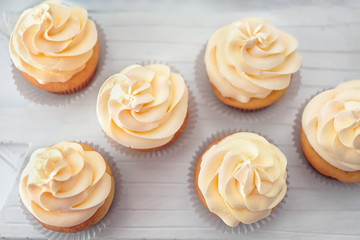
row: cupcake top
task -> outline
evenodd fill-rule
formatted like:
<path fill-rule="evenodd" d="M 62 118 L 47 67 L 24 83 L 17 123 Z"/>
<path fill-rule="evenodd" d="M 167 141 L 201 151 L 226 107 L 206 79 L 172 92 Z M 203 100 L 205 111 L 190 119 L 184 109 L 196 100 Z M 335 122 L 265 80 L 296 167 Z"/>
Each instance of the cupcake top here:
<path fill-rule="evenodd" d="M 298 70 L 302 63 L 302 58 L 295 50 L 298 45 L 297 40 L 292 36 L 276 28 L 268 21 L 262 18 L 248 17 L 232 23 L 217 30 L 212 36 L 208 42 L 204 59 L 209 80 L 218 90 L 225 97 L 230 97 L 244 103 L 248 102 L 252 98 L 265 98 L 274 90 L 280 90 L 285 89 L 289 86 L 292 74 Z"/>
<path fill-rule="evenodd" d="M 99 91 L 97 102 L 97 111 L 98 121 L 107 135 L 124 146 L 136 149 L 152 149 L 164 145 L 170 141 L 183 124 L 187 115 L 188 107 L 188 89 L 181 75 L 172 72 L 168 66 L 161 64 L 146 65 L 148 66 L 134 65 L 128 66 L 119 73 L 112 76 L 105 81 Z"/>
<path fill-rule="evenodd" d="M 69 227 L 75 226 L 86 221 L 103 205 L 111 190 L 112 178 L 106 171 L 107 166 L 103 157 L 97 151 L 85 151 L 80 144 L 72 142 L 61 142 L 50 147 L 38 149 L 32 154 L 30 160 L 23 171 L 21 177 L 19 189 L 20 195 L 23 202 L 27 209 L 39 220 L 44 223 L 52 226 Z"/>
<path fill-rule="evenodd" d="M 225 137 L 205 151 L 201 159 L 201 163 L 198 178 L 198 186 L 206 202 L 208 209 L 222 219 L 229 226 L 234 227 L 241 223 L 250 224 L 269 216 L 272 210 L 285 196 L 287 189 L 286 179 L 287 175 L 286 169 L 287 159 L 279 149 L 264 138 L 256 134 L 247 132 L 239 132 Z"/>
<path fill-rule="evenodd" d="M 28 74 L 42 84 L 54 82 L 65 82 L 83 69 L 93 53 L 93 48 L 97 41 L 97 32 L 96 27 L 93 21 L 88 19 L 87 10 L 79 7 L 74 6 L 68 7 L 54 0 L 44 2 L 37 6 L 22 13 L 11 35 L 9 46 L 11 58 L 14 64 L 19 70 Z"/>
<path fill-rule="evenodd" d="M 302 116 L 302 128 L 309 142 L 313 148 L 326 162 L 339 169 L 346 171 L 356 171 L 360 170 L 360 86 L 360 80 L 354 80 L 339 84 L 335 89 L 328 90 L 321 93 L 312 98 L 306 106 Z"/>

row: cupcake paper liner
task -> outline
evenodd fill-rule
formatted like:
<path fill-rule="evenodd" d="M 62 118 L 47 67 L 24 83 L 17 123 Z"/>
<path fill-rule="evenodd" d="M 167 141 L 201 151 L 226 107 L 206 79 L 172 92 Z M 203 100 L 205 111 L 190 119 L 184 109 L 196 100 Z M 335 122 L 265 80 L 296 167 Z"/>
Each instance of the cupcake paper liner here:
<path fill-rule="evenodd" d="M 334 186 L 340 188 L 351 189 L 360 187 L 360 183 L 345 183 L 330 177 L 328 177 L 317 171 L 308 161 L 305 156 L 303 152 L 301 141 L 302 118 L 302 116 L 304 109 L 309 101 L 314 97 L 320 93 L 327 90 L 331 89 L 332 88 L 328 88 L 317 92 L 309 98 L 300 106 L 296 115 L 292 133 L 293 143 L 296 149 L 296 151 L 298 155 L 299 160 L 302 162 L 304 167 L 308 170 L 310 174 L 316 178 L 320 183 L 324 183 L 327 185 Z"/>
<path fill-rule="evenodd" d="M 95 83 L 101 74 L 105 64 L 107 52 L 107 47 L 106 38 L 103 30 L 100 25 L 96 24 L 96 28 L 98 33 L 98 39 L 100 47 L 100 53 L 98 61 L 97 70 L 93 77 L 75 89 L 69 91 L 58 93 L 52 93 L 38 88 L 33 85 L 25 79 L 20 70 L 16 68 L 14 64 L 12 64 L 12 73 L 15 85 L 21 96 L 30 101 L 37 104 L 43 105 L 60 106 L 72 103 L 83 96 L 84 94 L 88 94 L 94 87 Z"/>
<path fill-rule="evenodd" d="M 31 146 L 31 144 L 24 142 L 16 142 L 9 140 L 1 140 L 0 143 L 0 159 L 7 165 L 15 171 L 18 172 L 21 168 L 23 164 L 23 159 L 26 157 Z"/>
<path fill-rule="evenodd" d="M 12 32 L 19 17 L 22 13 L 21 11 L 3 11 L 2 17 L 3 19 L 2 23 L 4 24 L 0 27 L 1 29 L 2 27 L 4 33 L 6 34 L 9 39 Z"/>
<path fill-rule="evenodd" d="M 36 219 L 24 205 L 21 200 L 20 195 L 19 196 L 19 203 L 22 208 L 25 215 L 26 219 L 40 235 L 47 239 L 54 240 L 61 240 L 65 239 L 78 240 L 86 240 L 95 237 L 99 233 L 105 229 L 110 222 L 111 217 L 113 213 L 112 209 L 118 208 L 119 202 L 119 198 L 121 190 L 121 176 L 120 171 L 111 155 L 98 145 L 84 141 L 85 142 L 78 141 L 74 141 L 76 142 L 83 143 L 93 148 L 97 151 L 104 157 L 111 168 L 115 184 L 115 191 L 114 198 L 110 207 L 110 208 L 104 218 L 97 223 L 91 227 L 80 232 L 76 233 L 66 233 L 53 231 L 46 228 L 39 223 Z M 23 169 L 25 167 L 28 161 L 24 161 Z M 18 181 L 19 183 L 21 173 L 20 173 Z"/>
<path fill-rule="evenodd" d="M 177 151 L 185 146 L 188 140 L 192 134 L 195 128 L 197 121 L 198 113 L 197 104 L 194 96 L 188 84 L 187 84 L 189 92 L 188 117 L 187 122 L 182 133 L 174 142 L 167 146 L 158 150 L 144 152 L 132 150 L 120 144 L 111 138 L 104 132 L 103 133 L 109 144 L 117 150 L 129 156 L 139 158 L 151 158 L 158 157 L 166 155 L 177 152 Z M 169 66 L 172 72 L 179 73 L 174 67 L 162 61 L 152 60 L 145 60 L 137 64 L 143 65 L 156 64 L 165 64 Z"/>
<path fill-rule="evenodd" d="M 206 70 L 206 67 L 204 61 L 204 57 L 206 48 L 206 44 L 201 50 L 198 55 L 196 59 L 194 71 L 196 85 L 200 93 L 201 97 L 213 111 L 225 117 L 228 117 L 249 122 L 265 120 L 266 119 L 270 119 L 278 115 L 282 112 L 284 108 L 283 104 L 287 102 L 292 100 L 297 94 L 301 84 L 301 75 L 299 71 L 295 73 L 292 78 L 291 84 L 283 96 L 276 102 L 264 108 L 252 110 L 246 110 L 238 109 L 234 107 L 227 105 L 219 100 L 215 94 L 210 84 Z"/>
<path fill-rule="evenodd" d="M 188 184 L 189 194 L 192 205 L 195 209 L 195 212 L 199 215 L 201 219 L 212 227 L 226 234 L 245 234 L 251 232 L 258 229 L 274 218 L 283 207 L 286 203 L 286 199 L 288 195 L 289 189 L 289 172 L 287 169 L 287 192 L 285 196 L 278 205 L 274 208 L 272 212 L 269 216 L 254 223 L 250 224 L 245 224 L 241 223 L 236 227 L 231 227 L 227 225 L 219 218 L 214 215 L 209 211 L 205 207 L 199 199 L 196 191 L 195 184 L 195 171 L 198 160 L 207 147 L 217 140 L 221 138 L 237 132 L 250 132 L 258 134 L 266 138 L 270 143 L 274 144 L 272 140 L 265 135 L 261 133 L 247 129 L 228 129 L 226 130 L 219 131 L 213 134 L 205 140 L 201 144 L 196 151 L 190 164 L 188 176 Z"/>

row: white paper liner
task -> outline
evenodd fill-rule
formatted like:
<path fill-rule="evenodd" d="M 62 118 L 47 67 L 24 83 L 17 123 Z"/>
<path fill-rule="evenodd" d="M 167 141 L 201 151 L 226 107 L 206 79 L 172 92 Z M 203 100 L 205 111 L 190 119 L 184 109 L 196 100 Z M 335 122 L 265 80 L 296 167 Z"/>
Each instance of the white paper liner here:
<path fill-rule="evenodd" d="M 18 19 L 22 12 L 18 11 L 14 12 L 15 11 L 3 11 L 2 15 L 3 21 L 2 20 L 3 25 L 0 28 L 3 29 L 3 33 L 9 38 L 13 30 Z"/>
<path fill-rule="evenodd" d="M 88 94 L 94 87 L 95 83 L 99 77 L 104 67 L 106 59 L 107 51 L 107 44 L 105 35 L 103 30 L 101 26 L 95 23 L 98 34 L 98 39 L 100 48 L 100 52 L 98 61 L 97 70 L 90 83 L 78 92 L 70 94 L 66 94 L 62 95 L 49 92 L 38 88 L 33 85 L 25 79 L 20 70 L 17 69 L 13 63 L 12 66 L 12 73 L 15 85 L 20 94 L 25 99 L 37 104 L 43 105 L 60 106 L 72 103 L 86 94 Z"/>
<path fill-rule="evenodd" d="M 167 146 L 158 150 L 145 152 L 132 150 L 120 144 L 111 138 L 104 132 L 103 133 L 109 144 L 117 150 L 129 156 L 139 158 L 152 158 L 172 154 L 183 148 L 186 144 L 193 133 L 197 122 L 198 112 L 196 101 L 194 96 L 188 84 L 187 84 L 189 92 L 188 111 L 188 117 L 187 122 L 184 129 L 182 133 L 174 142 Z M 155 60 L 144 60 L 137 64 L 141 65 L 158 64 L 164 64 L 170 66 L 171 72 L 180 73 L 173 66 L 166 63 L 166 62 Z"/>
<path fill-rule="evenodd" d="M 340 188 L 351 189 L 360 187 L 360 183 L 345 183 L 338 180 L 334 178 L 328 177 L 322 174 L 315 169 L 308 161 L 305 156 L 303 152 L 301 141 L 302 118 L 302 116 L 304 109 L 309 101 L 314 97 L 320 93 L 327 90 L 332 89 L 330 88 L 328 89 L 324 89 L 320 91 L 317 92 L 305 101 L 299 108 L 294 122 L 292 136 L 294 145 L 299 159 L 303 164 L 304 167 L 308 170 L 310 174 L 316 178 L 319 182 L 324 183 L 327 185 L 334 186 Z"/>
<path fill-rule="evenodd" d="M 283 207 L 286 203 L 286 199 L 288 195 L 289 189 L 289 172 L 287 169 L 287 192 L 285 196 L 275 208 L 269 216 L 254 223 L 250 224 L 245 224 L 241 223 L 236 227 L 231 227 L 227 225 L 219 218 L 214 215 L 209 211 L 204 206 L 199 199 L 196 191 L 195 184 L 195 171 L 198 160 L 207 147 L 217 140 L 221 138 L 237 132 L 250 132 L 255 133 L 267 139 L 270 143 L 274 144 L 273 141 L 263 134 L 258 132 L 247 129 L 229 129 L 225 130 L 219 131 L 213 134 L 204 141 L 202 143 L 198 148 L 193 157 L 193 159 L 190 164 L 188 176 L 188 186 L 190 199 L 195 210 L 202 220 L 211 226 L 220 231 L 227 234 L 245 234 L 251 232 L 258 229 L 265 224 L 273 219 Z"/>
<path fill-rule="evenodd" d="M 287 102 L 292 101 L 297 94 L 301 84 L 301 76 L 300 71 L 294 73 L 291 83 L 289 87 L 283 96 L 276 102 L 267 107 L 261 109 L 253 110 L 243 110 L 227 105 L 219 100 L 215 94 L 209 82 L 204 61 L 204 57 L 206 48 L 206 44 L 201 50 L 198 55 L 196 59 L 194 71 L 196 85 L 203 101 L 205 103 L 216 113 L 222 116 L 244 121 L 251 122 L 263 120 L 272 118 L 280 114 L 284 109 L 283 104 Z"/>
<path fill-rule="evenodd" d="M 27 155 L 30 148 L 31 144 L 24 142 L 16 142 L 9 140 L 1 140 L 0 143 L 0 161 L 2 161 L 11 168 L 15 171 L 18 172 L 21 168 L 23 164 L 23 160 L 26 156 Z"/>
<path fill-rule="evenodd" d="M 26 218 L 36 231 L 42 236 L 46 239 L 53 240 L 61 240 L 65 239 L 78 240 L 85 240 L 93 238 L 99 233 L 104 230 L 109 223 L 110 223 L 111 215 L 114 214 L 112 210 L 117 208 L 119 204 L 119 200 L 121 188 L 121 176 L 120 171 L 115 162 L 113 158 L 110 154 L 98 145 L 84 141 L 85 142 L 77 141 L 75 142 L 83 143 L 93 148 L 97 151 L 104 157 L 111 168 L 115 184 L 115 191 L 113 200 L 110 208 L 104 218 L 97 223 L 91 227 L 80 232 L 74 233 L 66 233 L 53 231 L 48 229 L 41 225 L 24 205 L 21 200 L 20 195 L 19 196 L 19 203 L 22 208 L 24 214 Z M 29 161 L 24 161 L 23 169 Z M 20 182 L 21 171 L 18 177 Z"/>

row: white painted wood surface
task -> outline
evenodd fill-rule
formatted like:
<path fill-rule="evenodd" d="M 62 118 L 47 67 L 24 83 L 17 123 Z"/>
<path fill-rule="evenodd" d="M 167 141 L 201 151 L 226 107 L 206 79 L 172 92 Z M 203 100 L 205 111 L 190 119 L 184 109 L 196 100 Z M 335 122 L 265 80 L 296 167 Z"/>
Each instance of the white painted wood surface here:
<path fill-rule="evenodd" d="M 11 72 L 12 68 L 8 50 L 8 39 L 11 28 L 11 20 L 26 8 L 34 5 L 34 1 L 1 1 L 0 10 L 3 14 L 0 27 L 0 70 L 2 74 L 0 85 L 0 201 L 0 238 L 43 238 L 26 220 L 20 208 L 16 178 L 28 152 L 64 140 L 79 140 L 92 142 L 106 149 L 114 158 L 121 172 L 122 186 L 118 207 L 110 209 L 118 214 L 112 214 L 110 225 L 96 238 L 204 239 L 360 239 L 360 188 L 339 187 L 325 181 L 307 167 L 297 153 L 292 134 L 299 108 L 308 98 L 321 89 L 332 87 L 343 81 L 360 78 L 360 3 L 356 1 L 230 1 L 223 3 L 219 1 L 128 1 L 91 1 L 85 2 L 67 1 L 66 3 L 84 6 L 89 10 L 89 14 L 104 31 L 108 48 L 104 68 L 97 76 L 91 89 L 76 101 L 60 107 L 38 105 L 22 97 L 14 85 Z M 252 122 L 216 115 L 198 93 L 194 71 L 197 56 L 212 33 L 221 26 L 246 16 L 258 16 L 268 18 L 277 27 L 294 35 L 300 42 L 298 50 L 303 57 L 303 66 L 301 70 L 301 84 L 296 97 L 287 96 L 285 100 L 276 104 L 284 110 L 277 116 Z M 190 200 L 187 180 L 192 157 L 202 141 L 215 132 L 230 128 L 243 128 L 260 132 L 272 139 L 287 156 L 290 179 L 289 191 L 286 203 L 273 220 L 252 233 L 237 235 L 224 234 L 208 225 L 197 215 Z M 115 150 L 105 139 L 96 118 L 95 107 L 97 92 L 103 81 L 126 66 L 147 59 L 163 60 L 174 66 L 184 76 L 189 87 L 195 94 L 198 111 L 196 129 L 183 149 L 171 155 L 148 159 L 130 157 Z"/>

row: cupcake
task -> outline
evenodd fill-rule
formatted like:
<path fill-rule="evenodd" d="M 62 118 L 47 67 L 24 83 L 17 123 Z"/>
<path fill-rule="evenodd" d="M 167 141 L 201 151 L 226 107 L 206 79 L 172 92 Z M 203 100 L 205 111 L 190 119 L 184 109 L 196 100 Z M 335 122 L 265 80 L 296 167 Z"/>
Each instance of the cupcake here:
<path fill-rule="evenodd" d="M 239 223 L 248 224 L 254 223 L 269 216 L 273 210 L 286 195 L 287 187 L 286 181 L 287 175 L 286 167 L 287 160 L 283 153 L 275 146 L 267 141 L 265 138 L 254 133 L 246 132 L 239 132 L 227 136 L 212 143 L 202 154 L 198 160 L 195 171 L 195 186 L 198 197 L 204 206 L 213 214 L 219 218 L 227 225 L 231 227 L 236 227 Z"/>
<path fill-rule="evenodd" d="M 301 138 L 302 148 L 305 155 L 310 164 L 319 172 L 326 176 L 336 179 L 343 182 L 360 182 L 360 86 L 360 80 L 354 80 L 339 84 L 336 88 L 322 92 L 311 99 L 306 106 L 302 115 L 302 125 Z"/>
<path fill-rule="evenodd" d="M 251 110 L 263 108 L 277 101 L 286 91 L 291 81 L 293 73 L 299 70 L 302 63 L 302 58 L 295 50 L 298 45 L 297 40 L 292 36 L 276 28 L 267 20 L 260 18 L 248 17 L 235 22 L 221 28 L 213 34 L 207 44 L 204 59 L 210 83 L 217 97 L 226 104 L 239 109 Z"/>
<path fill-rule="evenodd" d="M 133 150 L 144 151 L 158 150 L 174 142 L 180 135 L 183 131 L 187 121 L 188 115 L 188 89 L 181 75 L 172 72 L 168 66 L 163 64 L 153 64 L 145 66 L 135 65 L 128 66 L 119 73 L 113 75 L 105 81 L 99 91 L 97 101 L 97 114 L 98 120 L 104 132 L 112 139 L 118 143 Z"/>
<path fill-rule="evenodd" d="M 36 150 L 31 156 L 30 160 L 22 172 L 19 187 L 20 196 L 23 203 L 33 216 L 45 227 L 53 231 L 70 233 L 79 232 L 88 228 L 100 221 L 105 216 L 109 209 L 114 196 L 114 180 L 111 169 L 104 158 L 94 149 L 84 144 L 72 142 L 62 142 L 49 147 Z"/>
<path fill-rule="evenodd" d="M 94 22 L 88 19 L 87 10 L 74 6 L 68 7 L 55 0 L 46 1 L 31 9 L 24 11 L 18 20 L 10 38 L 9 48 L 11 58 L 14 64 L 22 73 L 25 78 L 36 87 L 51 92 L 59 94 L 70 94 L 79 91 L 89 84 L 93 78 L 96 72 L 99 55 L 99 45 L 96 27 Z"/>

